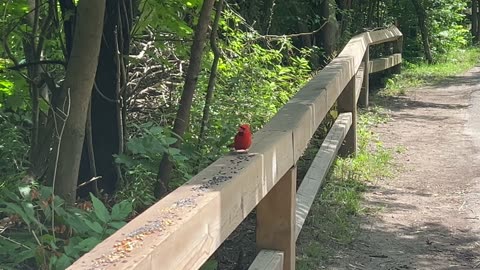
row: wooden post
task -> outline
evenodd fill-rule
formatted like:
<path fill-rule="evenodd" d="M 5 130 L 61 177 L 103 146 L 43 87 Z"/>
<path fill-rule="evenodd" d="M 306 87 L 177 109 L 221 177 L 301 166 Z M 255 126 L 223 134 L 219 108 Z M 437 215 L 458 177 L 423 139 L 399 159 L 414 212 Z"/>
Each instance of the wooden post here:
<path fill-rule="evenodd" d="M 257 252 L 263 249 L 278 250 L 284 252 L 284 257 L 283 270 L 295 270 L 295 223 L 296 193 L 296 167 L 292 167 L 279 181 L 262 200 L 257 207 L 256 213 L 257 217 L 256 238 Z"/>
<path fill-rule="evenodd" d="M 393 48 L 393 52 L 394 54 L 398 53 L 402 53 L 403 51 L 403 37 L 399 37 L 394 43 Z M 392 68 L 393 73 L 395 74 L 399 74 L 401 71 L 401 64 L 398 64 Z"/>
<path fill-rule="evenodd" d="M 343 144 L 339 151 L 339 156 L 346 157 L 350 155 L 355 155 L 357 146 L 357 136 L 356 131 L 357 115 L 357 111 L 355 91 L 355 77 L 354 75 L 338 98 L 337 103 L 338 113 L 348 112 L 352 112 L 352 123 L 350 128 L 346 136 Z"/>
<path fill-rule="evenodd" d="M 364 72 L 364 76 L 361 90 L 359 98 L 358 103 L 359 106 L 364 108 L 368 107 L 369 93 L 369 45 L 367 45 L 367 48 L 363 58 Z"/>
<path fill-rule="evenodd" d="M 393 50 L 394 42 L 386 42 L 382 44 L 384 48 L 383 51 L 383 56 L 381 57 L 387 57 L 393 54 Z M 386 87 L 386 82 L 385 78 L 389 78 L 393 73 L 393 69 L 391 68 L 387 68 L 380 72 L 381 76 L 382 85 L 382 89 Z"/>

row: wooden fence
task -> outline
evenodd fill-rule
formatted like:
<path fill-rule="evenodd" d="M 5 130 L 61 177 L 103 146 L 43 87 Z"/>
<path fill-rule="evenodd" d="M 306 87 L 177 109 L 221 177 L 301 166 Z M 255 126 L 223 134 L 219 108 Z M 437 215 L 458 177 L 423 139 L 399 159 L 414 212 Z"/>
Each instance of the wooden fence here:
<path fill-rule="evenodd" d="M 337 154 L 343 156 L 354 154 L 356 149 L 356 133 L 357 103 L 361 106 L 368 106 L 369 74 L 391 68 L 396 72 L 400 71 L 402 44 L 402 34 L 395 26 L 386 29 L 362 33 L 352 38 L 339 55 L 310 81 L 260 130 L 254 134 L 254 142 L 248 154 L 230 154 L 222 157 L 206 168 L 185 184 L 155 204 L 82 257 L 67 269 L 134 269 L 191 270 L 200 268 L 203 264 L 253 209 L 257 207 L 256 245 L 259 252 L 250 269 L 279 269 L 295 270 L 295 243 L 317 192 Z M 339 114 L 296 193 L 296 163 L 303 153 L 313 135 L 327 113 L 336 102 Z M 393 47 L 393 55 L 369 60 L 369 45 L 386 44 Z"/>

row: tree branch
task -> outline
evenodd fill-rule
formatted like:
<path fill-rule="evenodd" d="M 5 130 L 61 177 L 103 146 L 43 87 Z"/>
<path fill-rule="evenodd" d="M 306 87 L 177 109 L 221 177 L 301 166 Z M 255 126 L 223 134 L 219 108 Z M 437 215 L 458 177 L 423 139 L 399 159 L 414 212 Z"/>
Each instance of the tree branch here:
<path fill-rule="evenodd" d="M 320 31 L 328 22 L 329 21 L 326 21 L 317 29 L 313 31 L 309 32 L 298 33 L 286 35 L 261 35 L 255 39 L 270 39 L 268 40 L 280 39 L 296 37 L 308 35 L 312 35 Z"/>
<path fill-rule="evenodd" d="M 28 63 L 18 64 L 15 65 L 10 67 L 6 67 L 6 69 L 18 71 L 22 69 L 22 68 L 26 68 L 32 66 L 47 64 L 57 65 L 61 65 L 65 68 L 67 67 L 67 63 L 63 61 L 59 60 L 39 60 L 41 61 L 36 61 Z"/>

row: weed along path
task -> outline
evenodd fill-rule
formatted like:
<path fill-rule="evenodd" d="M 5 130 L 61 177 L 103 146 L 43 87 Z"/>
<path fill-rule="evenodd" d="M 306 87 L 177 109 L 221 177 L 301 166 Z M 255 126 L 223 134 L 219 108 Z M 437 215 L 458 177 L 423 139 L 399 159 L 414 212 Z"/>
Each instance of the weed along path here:
<path fill-rule="evenodd" d="M 393 177 L 387 180 L 378 180 L 368 184 L 363 202 L 366 212 L 355 219 L 359 226 L 358 232 L 350 244 L 336 250 L 331 261 L 317 269 L 480 269 L 480 68 L 476 67 L 463 75 L 454 77 L 433 86 L 409 91 L 406 96 L 391 98 L 386 102 L 385 107 L 390 110 L 390 121 L 375 128 L 382 142 L 389 148 L 400 148 L 394 159 L 398 167 Z"/>

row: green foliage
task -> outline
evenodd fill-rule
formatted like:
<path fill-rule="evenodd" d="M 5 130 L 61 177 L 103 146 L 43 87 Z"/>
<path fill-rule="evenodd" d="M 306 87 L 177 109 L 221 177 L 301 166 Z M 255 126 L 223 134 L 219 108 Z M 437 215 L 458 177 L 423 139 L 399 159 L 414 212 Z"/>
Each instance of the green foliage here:
<path fill-rule="evenodd" d="M 428 39 L 430 44 L 432 55 L 435 61 L 441 61 L 445 54 L 456 50 L 464 48 L 470 44 L 471 38 L 469 31 L 469 26 L 466 20 L 466 11 L 471 1 L 461 0 L 418 0 L 425 9 L 426 17 L 426 24 L 428 31 Z M 411 0 L 386 0 L 378 2 L 378 5 L 371 5 L 372 1 L 362 1 L 357 4 L 354 9 L 354 16 L 356 23 L 352 25 L 353 32 L 360 31 L 365 27 L 371 28 L 388 26 L 394 24 L 398 25 L 404 36 L 404 47 L 403 54 L 405 58 L 410 59 L 423 56 L 423 48 L 417 10 L 414 7 Z"/>
<path fill-rule="evenodd" d="M 469 48 L 452 51 L 444 55 L 443 60 L 430 65 L 423 62 L 415 63 L 404 61 L 402 73 L 396 75 L 388 79 L 387 80 L 386 88 L 380 94 L 389 96 L 403 94 L 410 88 L 438 83 L 446 79 L 451 76 L 457 75 L 467 71 L 476 65 L 480 56 L 480 50 L 477 48 Z"/>
<path fill-rule="evenodd" d="M 27 66 L 14 71 L 5 68 L 18 64 L 24 64 L 28 61 L 36 61 L 40 60 L 39 53 L 33 51 L 33 47 L 41 50 L 42 60 L 64 60 L 64 55 L 63 50 L 64 42 L 61 37 L 63 33 L 59 26 L 62 24 L 48 26 L 47 22 L 51 19 L 47 14 L 55 8 L 50 9 L 50 5 L 56 5 L 56 2 L 48 2 L 44 0 L 33 2 L 39 7 L 35 10 L 31 10 L 26 0 L 12 0 L 1 2 L 2 12 L 0 16 L 0 33 L 2 33 L 2 44 L 0 47 L 0 108 L 5 108 L 16 111 L 19 110 L 28 110 L 31 99 L 29 85 L 35 82 L 38 83 L 39 78 L 27 72 Z M 57 70 L 58 66 L 52 65 L 44 65 L 41 72 L 47 72 L 57 81 L 64 77 L 64 70 Z M 30 15 L 38 14 L 38 27 L 37 32 L 33 33 L 34 29 L 28 24 L 27 14 Z M 46 31 L 41 31 L 40 26 L 43 24 Z M 36 44 L 29 44 L 32 40 Z M 52 16 L 59 16 L 53 14 L 49 14 Z"/>
<path fill-rule="evenodd" d="M 256 32 L 242 31 L 240 26 L 242 21 L 237 15 L 229 11 L 225 11 L 220 27 L 221 31 L 220 35 L 224 37 L 219 46 L 225 53 L 218 66 L 214 101 L 212 105 L 206 140 L 200 147 L 202 151 L 198 157 L 198 163 L 202 168 L 228 149 L 225 146 L 231 143 L 239 123 L 249 123 L 254 130 L 261 128 L 296 92 L 310 77 L 311 71 L 308 60 L 311 50 L 307 49 L 299 50 L 292 45 L 291 40 L 287 39 L 269 42 L 267 46 L 261 46 Z M 203 110 L 205 91 L 207 87 L 209 72 L 203 72 L 199 79 L 199 91 L 195 97 L 191 123 L 190 132 L 185 140 L 195 149 Z M 214 54 L 210 54 L 204 63 L 205 69 L 209 68 Z"/>
<path fill-rule="evenodd" d="M 0 190 L 1 190 L 7 187 L 14 187 L 19 178 L 21 179 L 25 171 L 28 164 L 28 142 L 26 134 L 27 133 L 26 129 L 22 128 L 22 124 L 25 120 L 24 116 L 17 114 L 12 114 L 2 113 L 0 110 L 0 156 L 2 157 L 0 160 L 0 173 L 1 177 L 0 186 Z"/>
<path fill-rule="evenodd" d="M 218 262 L 215 260 L 208 260 L 208 261 L 204 263 L 204 265 L 199 269 L 202 270 L 217 270 L 218 268 Z"/>
<path fill-rule="evenodd" d="M 176 173 L 181 174 L 179 178 L 190 178 L 186 163 L 187 157 L 178 149 L 170 146 L 177 142 L 178 138 L 166 129 L 155 125 L 151 122 L 138 125 L 133 125 L 138 135 L 129 139 L 126 145 L 126 153 L 116 156 L 116 162 L 121 165 L 125 172 L 123 185 L 117 193 L 119 200 L 127 199 L 133 202 L 135 209 L 139 210 L 144 209 L 152 204 L 155 200 L 153 193 L 153 185 L 156 180 L 156 175 L 158 171 L 158 165 L 164 154 L 168 154 L 174 163 L 176 169 Z M 174 182 L 173 185 L 179 184 Z"/>
<path fill-rule="evenodd" d="M 57 196 L 52 196 L 52 189 L 44 186 L 20 186 L 15 193 L 5 189 L 0 192 L 0 207 L 1 219 L 9 221 L 0 239 L 0 259 L 2 266 L 8 269 L 25 269 L 29 266 L 38 269 L 64 269 L 86 252 L 90 250 L 104 239 L 123 226 L 125 221 L 132 211 L 132 203 L 128 201 L 123 201 L 113 206 L 111 211 L 98 199 L 90 193 L 93 207 L 90 211 L 68 206 Z"/>
<path fill-rule="evenodd" d="M 470 43 L 471 37 L 470 32 L 464 23 L 465 16 L 464 11 L 468 6 L 468 2 L 463 0 L 437 0 L 426 2 L 430 5 L 426 5 L 428 20 L 428 24 L 431 35 L 430 39 L 432 44 L 432 53 L 435 59 L 441 59 L 444 54 L 460 49 L 464 48 Z"/>
<path fill-rule="evenodd" d="M 446 0 L 444 1 L 434 0 L 423 1 L 427 19 L 426 21 L 429 37 L 428 37 L 431 49 L 432 56 L 435 61 L 443 61 L 447 55 L 460 49 L 463 49 L 471 43 L 471 36 L 465 21 L 466 14 L 463 12 L 467 9 L 469 1 L 461 0 Z M 423 50 L 420 32 L 418 28 L 414 31 L 415 35 L 409 35 L 413 27 L 418 27 L 417 17 L 413 7 L 408 1 L 404 9 L 400 9 L 402 20 L 405 26 L 401 29 L 407 34 L 406 43 L 406 57 L 423 55 Z"/>
<path fill-rule="evenodd" d="M 199 0 L 168 0 L 164 1 L 154 0 L 142 0 L 140 5 L 142 11 L 140 19 L 136 24 L 136 27 L 139 31 L 143 31 L 147 27 L 151 27 L 160 32 L 171 34 L 180 37 L 190 37 L 193 33 L 192 27 L 187 22 L 186 17 L 196 17 L 197 10 L 201 5 L 203 1 Z"/>
<path fill-rule="evenodd" d="M 20 109 L 25 110 L 27 107 L 29 99 L 29 95 L 28 86 L 25 80 L 18 72 L 14 71 L 7 70 L 6 67 L 12 65 L 12 62 L 6 59 L 0 59 L 0 109 L 9 109 L 14 111 L 18 111 Z"/>
<path fill-rule="evenodd" d="M 29 12 L 29 8 L 26 0 L 22 0 L 8 1 L 9 0 L 0 2 L 0 7 L 2 11 L 0 17 L 0 33 L 2 33 L 2 38 L 7 38 L 7 43 L 13 56 L 20 57 L 23 53 L 21 41 L 22 35 L 23 37 L 22 31 L 28 31 L 28 28 L 25 23 L 24 16 Z M 3 46 L 0 46 L 0 58 L 5 58 L 4 53 L 5 51 Z M 0 66 L 2 65 L 0 62 Z"/>
<path fill-rule="evenodd" d="M 390 176 L 391 172 L 388 168 L 391 167 L 390 161 L 392 160 L 391 150 L 385 148 L 382 143 L 371 131 L 371 127 L 386 122 L 388 118 L 387 114 L 380 109 L 372 106 L 367 112 L 360 114 L 357 130 L 358 142 L 358 150 L 356 156 L 353 158 L 338 159 L 335 167 L 334 176 L 339 179 L 347 179 L 367 181 L 372 181 L 381 177 L 385 177 Z M 351 208 L 352 212 L 358 212 L 357 209 Z"/>

